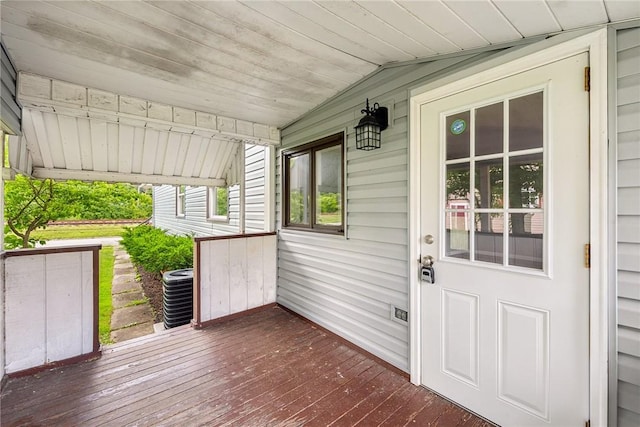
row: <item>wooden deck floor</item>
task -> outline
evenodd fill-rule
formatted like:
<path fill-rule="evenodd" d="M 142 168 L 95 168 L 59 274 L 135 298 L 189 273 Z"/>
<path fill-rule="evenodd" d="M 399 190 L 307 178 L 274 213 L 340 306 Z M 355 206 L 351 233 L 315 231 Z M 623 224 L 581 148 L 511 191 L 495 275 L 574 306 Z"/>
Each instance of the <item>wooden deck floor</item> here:
<path fill-rule="evenodd" d="M 119 426 L 125 425 L 306 426 L 405 426 L 489 426 L 486 422 L 426 390 L 413 385 L 403 376 L 306 321 L 279 308 L 273 308 L 201 330 L 181 328 L 166 333 L 115 345 L 105 350 L 101 359 L 47 371 L 33 376 L 11 379 L 5 387 L 1 401 L 1 424 L 5 426 L 28 425 L 96 425 Z"/>

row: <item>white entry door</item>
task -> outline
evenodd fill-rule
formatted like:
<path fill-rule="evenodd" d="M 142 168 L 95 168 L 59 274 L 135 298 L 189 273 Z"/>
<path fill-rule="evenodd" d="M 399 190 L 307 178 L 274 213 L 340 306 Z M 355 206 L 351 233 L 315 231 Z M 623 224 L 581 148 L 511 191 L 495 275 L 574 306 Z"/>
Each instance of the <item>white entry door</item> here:
<path fill-rule="evenodd" d="M 584 258 L 585 245 L 589 240 L 588 92 L 584 90 L 584 71 L 589 59 L 584 53 L 421 105 L 421 254 L 433 259 L 433 271 L 425 271 L 424 279 L 434 272 L 434 280 L 420 281 L 421 327 L 421 384 L 503 426 L 547 425 L 558 426 L 584 426 L 589 414 L 589 277 Z"/>

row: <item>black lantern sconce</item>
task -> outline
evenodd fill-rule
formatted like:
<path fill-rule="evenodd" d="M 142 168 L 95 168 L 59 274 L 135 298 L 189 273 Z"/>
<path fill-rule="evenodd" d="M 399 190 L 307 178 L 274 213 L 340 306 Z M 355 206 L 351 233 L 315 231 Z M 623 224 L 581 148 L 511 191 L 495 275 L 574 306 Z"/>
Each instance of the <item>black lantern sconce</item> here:
<path fill-rule="evenodd" d="M 365 150 L 367 151 L 377 149 L 381 147 L 381 131 L 385 130 L 388 126 L 388 110 L 384 107 L 380 107 L 378 103 L 374 103 L 372 108 L 369 107 L 369 101 L 367 97 L 366 104 L 366 108 L 360 111 L 366 115 L 364 116 L 355 127 L 356 135 L 356 148 L 360 150 Z"/>

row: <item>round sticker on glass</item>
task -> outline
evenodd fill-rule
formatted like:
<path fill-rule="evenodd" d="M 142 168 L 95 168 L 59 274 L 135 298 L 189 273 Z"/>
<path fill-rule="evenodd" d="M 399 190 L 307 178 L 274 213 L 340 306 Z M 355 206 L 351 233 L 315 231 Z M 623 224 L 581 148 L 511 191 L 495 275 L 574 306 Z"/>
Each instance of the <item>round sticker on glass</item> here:
<path fill-rule="evenodd" d="M 451 133 L 455 135 L 459 135 L 463 133 L 466 129 L 466 121 L 462 119 L 455 119 L 451 124 L 450 129 Z"/>

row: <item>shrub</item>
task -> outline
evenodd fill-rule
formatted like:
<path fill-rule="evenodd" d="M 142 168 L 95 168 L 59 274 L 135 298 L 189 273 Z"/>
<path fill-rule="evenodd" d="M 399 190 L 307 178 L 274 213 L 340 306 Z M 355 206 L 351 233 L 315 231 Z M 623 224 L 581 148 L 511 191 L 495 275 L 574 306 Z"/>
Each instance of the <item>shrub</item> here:
<path fill-rule="evenodd" d="M 321 213 L 334 213 L 338 212 L 339 204 L 338 193 L 321 193 L 320 197 Z"/>
<path fill-rule="evenodd" d="M 122 240 L 122 244 L 130 255 L 133 262 L 149 272 L 156 273 L 163 271 L 173 270 L 193 267 L 193 241 L 191 237 L 187 236 L 175 236 L 169 235 L 163 230 L 147 225 L 143 225 L 135 227 L 126 228 Z"/>

